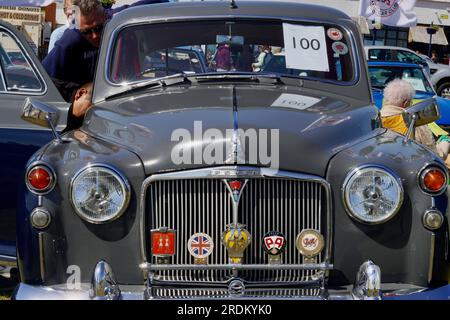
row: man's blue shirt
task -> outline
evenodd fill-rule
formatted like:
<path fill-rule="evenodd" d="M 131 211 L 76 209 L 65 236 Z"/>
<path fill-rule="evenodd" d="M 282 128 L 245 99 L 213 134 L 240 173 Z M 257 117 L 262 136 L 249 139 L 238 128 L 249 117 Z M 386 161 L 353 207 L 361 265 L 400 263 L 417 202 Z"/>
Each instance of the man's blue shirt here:
<path fill-rule="evenodd" d="M 90 44 L 89 41 L 84 38 L 78 30 L 72 29 L 67 29 L 64 33 L 60 40 L 55 43 L 55 46 L 43 61 L 42 63 L 48 74 L 53 78 L 65 81 L 77 83 L 81 85 L 93 81 L 98 54 L 98 49 Z"/>

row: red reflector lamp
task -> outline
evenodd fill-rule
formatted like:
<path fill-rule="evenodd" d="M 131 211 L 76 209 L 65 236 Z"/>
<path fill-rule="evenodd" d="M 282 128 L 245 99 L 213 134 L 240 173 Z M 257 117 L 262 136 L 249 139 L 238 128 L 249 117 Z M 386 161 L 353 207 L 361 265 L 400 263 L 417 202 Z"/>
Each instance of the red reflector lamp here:
<path fill-rule="evenodd" d="M 171 256 L 175 255 L 175 248 L 176 234 L 175 230 L 164 230 L 158 229 L 160 230 L 151 230 L 151 241 L 152 255 L 157 256 Z"/>
<path fill-rule="evenodd" d="M 30 168 L 27 172 L 27 176 L 26 180 L 28 188 L 33 192 L 41 193 L 49 191 L 54 185 L 54 181 L 55 181 L 53 172 L 48 168 L 44 166 L 36 166 Z"/>
<path fill-rule="evenodd" d="M 446 186 L 447 178 L 445 172 L 441 169 L 436 167 L 432 167 L 424 170 L 420 176 L 420 183 L 422 188 L 425 192 L 432 193 L 439 193 L 444 190 Z"/>

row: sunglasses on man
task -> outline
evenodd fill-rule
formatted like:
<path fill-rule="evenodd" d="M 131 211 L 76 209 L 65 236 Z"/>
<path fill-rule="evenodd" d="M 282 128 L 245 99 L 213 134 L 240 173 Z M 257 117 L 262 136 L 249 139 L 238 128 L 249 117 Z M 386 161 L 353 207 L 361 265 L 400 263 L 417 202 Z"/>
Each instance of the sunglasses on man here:
<path fill-rule="evenodd" d="M 102 32 L 104 28 L 104 24 L 101 24 L 94 27 L 88 29 L 82 30 L 80 30 L 80 33 L 84 36 L 88 36 L 95 33 L 100 33 Z"/>

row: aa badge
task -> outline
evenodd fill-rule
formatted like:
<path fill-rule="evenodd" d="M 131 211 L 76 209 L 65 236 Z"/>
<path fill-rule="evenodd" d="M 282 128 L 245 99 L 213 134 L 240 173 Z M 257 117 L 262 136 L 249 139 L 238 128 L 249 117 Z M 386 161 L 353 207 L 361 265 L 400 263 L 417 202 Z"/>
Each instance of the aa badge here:
<path fill-rule="evenodd" d="M 194 258 L 194 264 L 207 264 L 208 256 L 212 253 L 214 248 L 214 244 L 212 238 L 208 235 L 204 233 L 196 233 L 189 238 L 188 244 L 188 248 L 189 252 Z"/>
<path fill-rule="evenodd" d="M 284 251 L 286 246 L 286 239 L 284 235 L 280 232 L 276 231 L 270 231 L 264 235 L 263 240 L 263 249 L 268 255 L 269 260 L 269 264 L 279 264 L 281 261 L 281 255 Z"/>
<path fill-rule="evenodd" d="M 245 229 L 243 225 L 230 225 L 227 229 L 222 235 L 222 243 L 226 248 L 230 257 L 231 263 L 240 264 L 242 263 L 242 259 L 246 248 L 250 245 L 251 241 L 251 236 L 249 232 Z"/>
<path fill-rule="evenodd" d="M 296 240 L 296 246 L 300 253 L 304 256 L 309 259 L 313 258 L 319 254 L 323 250 L 324 246 L 324 239 L 322 235 L 318 231 L 311 229 L 306 229 L 301 231 Z"/>

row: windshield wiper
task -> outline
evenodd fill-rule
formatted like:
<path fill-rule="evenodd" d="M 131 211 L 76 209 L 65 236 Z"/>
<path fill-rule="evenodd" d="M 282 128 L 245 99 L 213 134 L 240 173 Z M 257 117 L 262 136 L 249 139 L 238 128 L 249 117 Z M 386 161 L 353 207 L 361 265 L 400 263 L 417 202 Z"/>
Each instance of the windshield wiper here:
<path fill-rule="evenodd" d="M 279 76 L 271 74 L 257 74 L 259 75 L 253 74 L 207 74 L 203 75 L 198 75 L 192 78 L 198 83 L 211 82 L 223 82 L 221 81 L 228 82 L 232 81 L 243 82 L 250 82 L 262 84 L 270 84 L 274 85 L 279 84 L 283 84 L 283 82 Z"/>
<path fill-rule="evenodd" d="M 125 90 L 106 97 L 105 100 L 108 100 L 123 96 L 132 93 L 139 92 L 137 91 L 153 88 L 160 88 L 178 84 L 185 83 L 191 83 L 186 74 L 184 73 L 178 73 L 176 74 L 156 79 L 152 79 L 148 81 L 141 82 L 131 85 Z"/>

